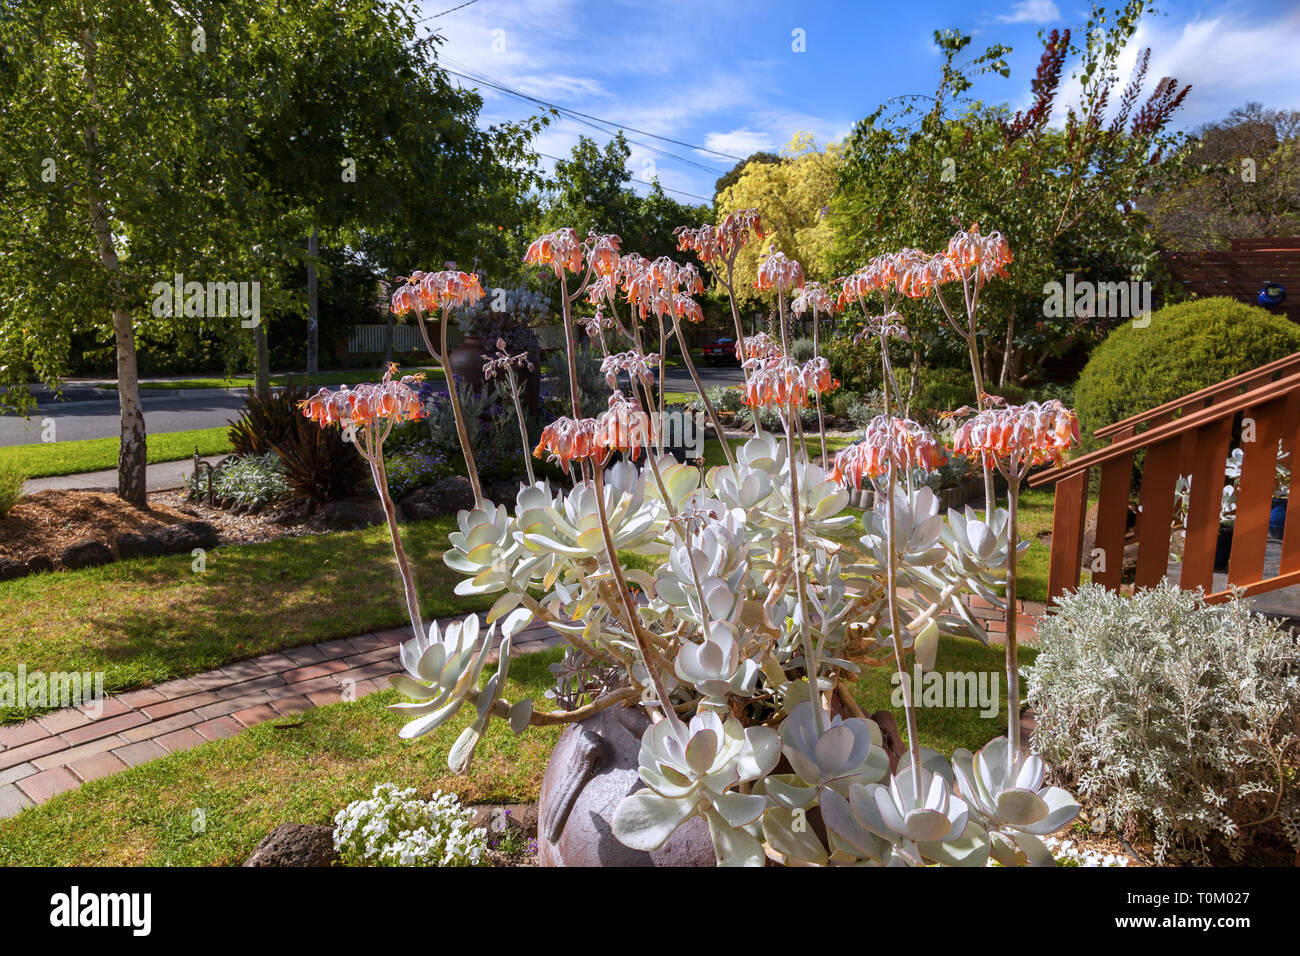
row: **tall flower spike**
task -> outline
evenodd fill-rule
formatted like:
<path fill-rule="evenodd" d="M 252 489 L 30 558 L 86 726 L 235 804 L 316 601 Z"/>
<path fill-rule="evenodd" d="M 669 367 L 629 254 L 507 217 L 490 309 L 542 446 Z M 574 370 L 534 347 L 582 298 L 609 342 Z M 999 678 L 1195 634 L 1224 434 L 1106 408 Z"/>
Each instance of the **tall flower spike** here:
<path fill-rule="evenodd" d="M 971 275 L 983 280 L 996 276 L 1004 278 L 1007 274 L 1005 267 L 1013 258 L 1008 242 L 1000 233 L 995 231 L 986 236 L 980 234 L 978 224 L 973 224 L 969 230 L 960 231 L 951 238 L 943 254 L 961 275 Z"/>
<path fill-rule="evenodd" d="M 801 315 L 810 310 L 814 315 L 821 314 L 828 314 L 836 310 L 836 300 L 828 293 L 820 282 L 814 281 L 807 281 L 799 293 L 791 302 L 791 310 L 796 314 Z"/>
<path fill-rule="evenodd" d="M 873 419 L 867 426 L 863 440 L 840 451 L 836 456 L 831 478 L 848 487 L 858 489 L 862 487 L 864 477 L 869 479 L 885 475 L 891 467 L 903 471 L 916 467 L 929 473 L 947 461 L 942 444 L 925 428 L 913 420 L 881 415 Z"/>
<path fill-rule="evenodd" d="M 379 384 L 363 383 L 350 389 L 345 385 L 335 392 L 323 387 L 314 396 L 299 403 L 304 415 L 322 426 L 345 422 L 362 425 L 381 420 L 390 420 L 396 422 L 414 420 L 426 416 L 424 406 L 412 385 L 423 381 L 423 375 L 407 376 L 395 381 L 392 377 L 397 367 L 391 364 Z"/>
<path fill-rule="evenodd" d="M 761 290 L 769 290 L 774 289 L 780 292 L 787 292 L 803 287 L 805 283 L 802 267 L 797 261 L 789 259 L 783 252 L 772 250 L 759 267 L 757 275 L 756 287 Z"/>
<path fill-rule="evenodd" d="M 540 237 L 532 242 L 526 252 L 524 259 L 525 264 L 534 265 L 550 265 L 557 278 L 561 278 L 566 270 L 571 273 L 576 273 L 582 270 L 586 261 L 583 245 L 574 229 L 566 227 Z"/>
<path fill-rule="evenodd" d="M 1059 465 L 1063 462 L 1063 451 L 1079 443 L 1079 428 L 1077 416 L 1057 399 L 1041 403 L 1031 402 L 1024 405 L 986 409 L 963 422 L 954 433 L 953 448 L 956 453 L 971 457 L 978 455 L 991 466 L 999 459 L 1016 461 L 1022 464 L 1035 465 L 1051 461 Z"/>

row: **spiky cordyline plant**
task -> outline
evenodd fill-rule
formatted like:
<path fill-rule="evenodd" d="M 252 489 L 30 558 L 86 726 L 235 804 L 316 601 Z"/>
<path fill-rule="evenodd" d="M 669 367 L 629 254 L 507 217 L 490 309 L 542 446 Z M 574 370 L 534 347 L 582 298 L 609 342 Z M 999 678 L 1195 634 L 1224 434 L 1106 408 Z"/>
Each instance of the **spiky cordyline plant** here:
<path fill-rule="evenodd" d="M 654 849 L 693 815 L 706 818 L 720 864 L 913 864 L 1052 863 L 1040 837 L 1066 825 L 1079 809 L 1068 793 L 1043 785 L 1043 762 L 1019 750 L 1014 651 L 1015 510 L 940 514 L 933 493 L 910 478 L 941 463 L 944 450 L 928 431 L 886 410 L 828 471 L 807 459 L 797 413 L 834 384 L 821 355 L 800 366 L 789 355 L 787 299 L 805 285 L 799 265 L 774 252 L 760 268 L 759 286 L 776 293 L 781 342 L 758 336 L 739 343 L 746 360 L 745 402 L 779 412 L 783 434 L 758 434 L 708 474 L 656 453 L 646 378 L 659 372 L 634 332 L 608 373 L 628 372 L 634 395 L 615 394 L 599 417 L 583 417 L 574 386 L 572 415 L 546 425 L 536 451 L 567 468 L 580 462 L 583 474 L 567 492 L 538 481 L 519 488 L 514 509 L 484 501 L 460 515 L 444 562 L 463 575 L 456 594 L 497 594 L 483 630 L 476 616 L 426 630 L 410 600 L 415 638 L 401 648 L 405 674 L 393 681 L 412 701 L 392 708 L 411 718 L 400 733 L 411 738 L 442 725 L 468 703 L 478 714 L 451 749 L 449 766 L 464 770 L 492 717 L 506 719 L 517 734 L 530 725 L 575 722 L 612 705 L 645 706 L 652 716 L 638 756 L 644 788 L 623 799 L 611 822 L 616 837 L 633 848 Z M 1013 682 L 1009 731 L 976 754 L 958 750 L 950 761 L 919 745 L 915 704 L 904 682 L 909 751 L 906 764 L 893 774 L 878 726 L 864 717 L 844 685 L 858 670 L 845 652 L 851 633 L 892 659 L 904 675 L 909 651 L 920 668 L 932 669 L 940 632 L 987 637 L 962 602 L 967 592 L 998 602 L 995 586 L 1008 584 L 1008 680 Z M 618 253 L 616 239 L 598 237 L 587 243 L 543 242 L 529 257 L 556 266 L 568 301 L 564 272 L 595 274 L 610 307 L 617 287 L 631 307 L 630 328 L 646 314 L 682 318 L 691 275 L 667 260 L 652 264 Z M 535 619 L 546 622 L 605 674 L 595 698 L 551 713 L 503 698 L 511 638 Z M 982 413 L 960 429 L 958 447 L 1007 472 L 1015 495 L 1024 469 L 1067 448 L 1074 435 L 1071 412 L 1046 405 Z M 857 550 L 848 547 L 856 522 L 845 486 L 876 481 L 878 493 Z M 893 391 L 887 341 L 897 329 L 888 315 L 872 326 L 880 338 L 887 404 Z M 480 680 L 498 625 L 504 636 L 496 675 Z M 625 554 L 663 557 L 655 573 L 623 566 Z M 409 572 L 390 516 L 394 545 L 406 582 Z"/>

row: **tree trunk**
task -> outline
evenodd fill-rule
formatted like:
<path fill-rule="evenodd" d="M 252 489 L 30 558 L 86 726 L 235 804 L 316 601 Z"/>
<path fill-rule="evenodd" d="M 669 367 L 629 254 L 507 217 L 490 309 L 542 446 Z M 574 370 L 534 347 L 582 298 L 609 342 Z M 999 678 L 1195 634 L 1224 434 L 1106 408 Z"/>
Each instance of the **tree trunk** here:
<path fill-rule="evenodd" d="M 124 300 L 120 265 L 101 192 L 106 175 L 98 153 L 98 125 L 90 121 L 83 130 L 88 176 L 86 191 L 87 206 L 101 264 L 109 275 L 108 286 L 116 349 L 117 381 L 120 410 L 120 446 L 118 462 L 118 496 L 138 508 L 147 509 L 146 484 L 146 432 L 140 397 L 137 362 L 132 321 Z M 89 95 L 91 117 L 98 111 L 96 76 L 96 44 L 89 28 L 82 27 L 81 38 L 84 59 L 83 80 Z"/>
<path fill-rule="evenodd" d="M 307 264 L 308 308 L 307 375 L 311 376 L 316 374 L 318 369 L 319 323 L 317 269 L 318 246 L 318 229 L 314 226 L 308 245 L 309 258 Z"/>
<path fill-rule="evenodd" d="M 255 393 L 263 401 L 269 400 L 271 394 L 269 360 L 269 350 L 267 337 L 263 323 L 259 320 L 253 331 L 254 335 L 256 352 L 255 381 Z"/>

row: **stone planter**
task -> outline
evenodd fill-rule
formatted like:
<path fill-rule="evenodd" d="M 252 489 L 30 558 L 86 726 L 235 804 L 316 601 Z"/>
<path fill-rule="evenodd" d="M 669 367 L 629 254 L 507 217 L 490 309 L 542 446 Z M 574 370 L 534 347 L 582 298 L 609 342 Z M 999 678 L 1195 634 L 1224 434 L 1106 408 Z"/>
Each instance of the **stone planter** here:
<path fill-rule="evenodd" d="M 610 820 L 623 797 L 643 787 L 637 773 L 640 738 L 651 721 L 641 709 L 614 705 L 564 730 L 547 765 L 539 796 L 538 863 L 542 866 L 714 866 L 716 861 L 706 820 L 699 816 L 685 823 L 658 849 L 648 853 L 627 848 L 612 834 Z"/>
<path fill-rule="evenodd" d="M 483 355 L 487 350 L 482 339 L 476 336 L 467 336 L 463 342 L 451 349 L 449 359 L 452 372 L 458 387 L 472 391 L 476 394 L 483 392 L 484 378 L 482 368 L 484 362 Z"/>

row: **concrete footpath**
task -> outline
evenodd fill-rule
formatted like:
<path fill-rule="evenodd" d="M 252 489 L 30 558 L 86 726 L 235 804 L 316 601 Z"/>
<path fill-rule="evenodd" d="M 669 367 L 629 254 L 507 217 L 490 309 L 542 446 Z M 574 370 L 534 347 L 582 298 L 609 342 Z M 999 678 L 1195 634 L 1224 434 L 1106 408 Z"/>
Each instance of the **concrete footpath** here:
<path fill-rule="evenodd" d="M 24 493 L 29 494 L 49 490 L 89 490 L 117 492 L 117 473 L 116 468 L 94 472 L 30 479 L 24 483 Z M 168 490 L 184 487 L 186 481 L 193 473 L 194 465 L 193 458 L 154 464 L 146 466 L 146 488 L 148 492 Z M 201 459 L 215 466 L 224 456 L 209 456 Z"/>

